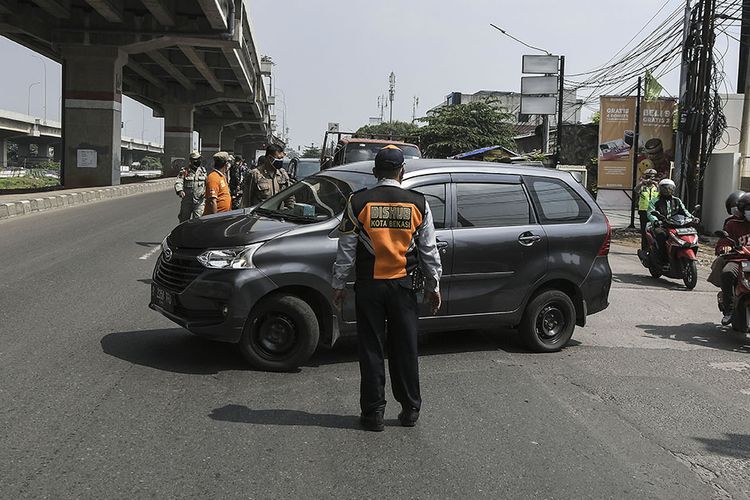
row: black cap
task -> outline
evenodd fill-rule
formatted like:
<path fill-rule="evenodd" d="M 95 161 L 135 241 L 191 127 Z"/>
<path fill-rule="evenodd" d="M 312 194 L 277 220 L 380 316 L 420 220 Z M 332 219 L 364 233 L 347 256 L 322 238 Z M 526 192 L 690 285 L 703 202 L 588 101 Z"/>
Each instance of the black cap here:
<path fill-rule="evenodd" d="M 393 170 L 401 168 L 404 163 L 404 159 L 403 152 L 397 147 L 393 145 L 388 145 L 378 152 L 375 159 L 375 164 L 376 168 L 379 168 Z"/>

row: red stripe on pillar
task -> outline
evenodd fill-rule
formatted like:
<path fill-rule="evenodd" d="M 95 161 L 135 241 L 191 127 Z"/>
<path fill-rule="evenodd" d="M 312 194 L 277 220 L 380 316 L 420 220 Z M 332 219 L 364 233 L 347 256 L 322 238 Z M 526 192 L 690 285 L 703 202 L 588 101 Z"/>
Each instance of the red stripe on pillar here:
<path fill-rule="evenodd" d="M 108 92 L 84 91 L 79 91 L 69 90 L 65 92 L 65 98 L 67 99 L 90 100 L 111 101 L 122 102 L 122 96 L 120 93 Z"/>

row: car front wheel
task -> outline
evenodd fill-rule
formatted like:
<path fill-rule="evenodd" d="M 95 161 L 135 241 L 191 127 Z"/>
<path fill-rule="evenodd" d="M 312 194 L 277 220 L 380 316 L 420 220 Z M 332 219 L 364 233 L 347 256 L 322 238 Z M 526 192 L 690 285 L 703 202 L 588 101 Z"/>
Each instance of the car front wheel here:
<path fill-rule="evenodd" d="M 528 304 L 519 328 L 521 334 L 529 348 L 536 352 L 555 352 L 561 350 L 571 338 L 575 327 L 575 307 L 569 296 L 563 292 L 556 290 L 548 290 L 539 294 Z"/>
<path fill-rule="evenodd" d="M 310 358 L 316 349 L 319 338 L 319 326 L 315 313 L 308 303 L 297 297 L 289 295 L 275 295 L 262 300 L 252 311 L 239 342 L 239 349 L 243 356 L 254 368 L 269 371 L 289 371 L 298 367 Z"/>

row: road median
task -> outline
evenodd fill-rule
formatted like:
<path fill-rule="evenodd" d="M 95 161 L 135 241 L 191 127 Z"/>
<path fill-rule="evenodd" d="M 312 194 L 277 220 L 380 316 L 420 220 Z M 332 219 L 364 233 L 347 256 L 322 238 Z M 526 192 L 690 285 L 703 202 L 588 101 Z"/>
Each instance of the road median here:
<path fill-rule="evenodd" d="M 12 194 L 0 195 L 0 220 L 44 211 L 48 211 L 110 199 L 119 198 L 144 193 L 168 190 L 174 186 L 175 178 L 167 178 L 110 187 L 86 188 L 72 189 L 34 193 Z"/>

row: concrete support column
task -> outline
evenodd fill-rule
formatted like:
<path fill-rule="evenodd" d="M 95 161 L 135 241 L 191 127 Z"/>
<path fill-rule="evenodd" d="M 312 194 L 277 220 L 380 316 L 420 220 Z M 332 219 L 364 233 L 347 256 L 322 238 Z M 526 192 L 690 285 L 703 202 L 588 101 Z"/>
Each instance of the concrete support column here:
<path fill-rule="evenodd" d="M 54 146 L 53 159 L 53 161 L 58 162 L 62 162 L 63 156 L 63 151 L 62 144 L 57 142 Z"/>
<path fill-rule="evenodd" d="M 187 160 L 192 150 L 192 140 L 194 125 L 193 117 L 194 107 L 193 103 L 177 102 L 165 102 L 164 107 L 164 154 L 165 158 L 163 171 L 165 176 L 176 176 L 178 171 L 187 164 Z"/>
<path fill-rule="evenodd" d="M 27 141 L 22 143 L 17 143 L 17 152 L 18 166 L 25 166 L 25 165 L 30 157 L 30 145 Z"/>
<path fill-rule="evenodd" d="M 4 139 L 0 139 L 0 168 L 5 169 L 9 168 L 8 167 L 7 160 L 7 141 Z"/>
<path fill-rule="evenodd" d="M 233 154 L 235 145 L 235 141 L 239 132 L 241 131 L 232 127 L 224 127 L 221 133 L 221 144 L 220 146 L 221 150 Z"/>
<path fill-rule="evenodd" d="M 124 165 L 131 166 L 134 160 L 133 159 L 133 151 L 131 150 L 124 150 L 123 155 L 122 164 Z"/>
<path fill-rule="evenodd" d="M 122 69 L 127 61 L 127 55 L 117 47 L 93 46 L 63 47 L 62 53 L 64 68 L 63 94 L 64 98 L 64 109 L 62 129 L 65 150 L 63 155 L 64 187 L 81 187 L 118 185 L 120 180 L 121 109 L 122 95 Z"/>
<path fill-rule="evenodd" d="M 204 164 L 209 166 L 213 166 L 213 155 L 221 150 L 221 138 L 223 123 L 219 121 L 206 121 L 200 123 L 199 133 L 201 141 L 201 154 Z"/>

